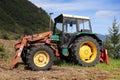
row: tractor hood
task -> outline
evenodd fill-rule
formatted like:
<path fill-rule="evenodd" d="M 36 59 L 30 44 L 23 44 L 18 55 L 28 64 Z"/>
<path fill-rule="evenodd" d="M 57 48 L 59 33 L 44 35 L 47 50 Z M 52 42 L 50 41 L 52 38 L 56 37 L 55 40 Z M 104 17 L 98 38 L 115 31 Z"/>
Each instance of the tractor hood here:
<path fill-rule="evenodd" d="M 55 41 L 59 41 L 59 36 L 57 35 L 52 35 L 51 38 L 54 42 L 55 39 Z"/>

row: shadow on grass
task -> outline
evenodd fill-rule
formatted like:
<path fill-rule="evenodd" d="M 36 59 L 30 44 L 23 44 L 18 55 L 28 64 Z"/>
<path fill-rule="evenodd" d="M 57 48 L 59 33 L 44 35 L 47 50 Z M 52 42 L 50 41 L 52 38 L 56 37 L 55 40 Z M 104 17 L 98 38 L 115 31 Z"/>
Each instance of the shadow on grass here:
<path fill-rule="evenodd" d="M 80 65 L 78 65 L 71 61 L 66 61 L 62 59 L 61 59 L 58 57 L 57 56 L 54 60 L 54 64 L 52 64 L 58 66 L 62 67 L 60 66 L 66 67 L 64 66 L 71 67 L 76 67 L 80 68 Z M 24 67 L 25 70 L 31 70 L 29 67 L 22 62 L 20 62 L 16 64 L 15 67 L 15 68 L 19 68 Z"/>
<path fill-rule="evenodd" d="M 14 68 L 19 68 L 22 67 L 20 68 L 24 67 L 25 70 L 31 70 L 29 67 L 22 62 L 18 62 L 15 66 Z"/>
<path fill-rule="evenodd" d="M 55 58 L 54 63 L 54 65 L 61 66 L 78 66 L 78 65 L 71 61 L 67 61 L 59 58 Z"/>

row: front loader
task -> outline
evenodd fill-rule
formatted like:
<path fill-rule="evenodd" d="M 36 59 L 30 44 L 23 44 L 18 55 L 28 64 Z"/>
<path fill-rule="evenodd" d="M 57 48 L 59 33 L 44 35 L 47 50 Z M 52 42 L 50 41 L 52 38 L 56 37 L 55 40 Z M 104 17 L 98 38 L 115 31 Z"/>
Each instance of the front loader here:
<path fill-rule="evenodd" d="M 78 16 L 71 15 L 62 14 L 60 15 L 54 19 L 55 21 L 54 28 L 52 32 L 50 29 L 50 31 L 42 33 L 29 36 L 24 36 L 21 40 L 20 42 L 19 42 L 15 45 L 16 53 L 14 57 L 12 59 L 10 65 L 11 69 L 13 69 L 21 57 L 23 61 L 25 65 L 26 65 L 32 70 L 46 70 L 50 69 L 52 65 L 54 60 L 54 56 L 60 57 L 60 58 L 70 62 L 74 62 L 82 66 L 93 66 L 100 61 L 102 62 L 106 62 L 108 65 L 108 58 L 107 49 L 103 48 L 103 46 L 102 42 L 97 35 L 98 34 L 93 33 L 92 30 L 90 20 L 90 17 Z M 51 30 L 51 27 L 50 28 Z"/>

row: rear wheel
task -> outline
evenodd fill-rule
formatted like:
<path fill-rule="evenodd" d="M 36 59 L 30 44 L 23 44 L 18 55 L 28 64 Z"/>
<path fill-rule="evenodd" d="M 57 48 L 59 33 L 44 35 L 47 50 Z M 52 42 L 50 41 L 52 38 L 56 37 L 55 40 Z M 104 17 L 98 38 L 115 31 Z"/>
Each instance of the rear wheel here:
<path fill-rule="evenodd" d="M 33 48 L 32 49 L 28 55 L 27 58 L 27 64 L 30 69 L 38 71 L 39 70 L 46 70 L 50 69 L 53 63 L 54 58 L 54 54 L 52 50 L 52 49 L 47 46 L 41 45 L 43 46 L 40 46 Z"/>
<path fill-rule="evenodd" d="M 93 38 L 89 36 L 83 36 L 85 37 L 81 37 L 75 40 L 75 42 L 73 46 L 73 51 L 72 49 L 73 53 L 73 54 L 75 62 L 79 64 L 79 65 L 86 66 L 92 66 L 96 64 L 99 60 L 100 54 L 100 50 L 98 42 Z"/>

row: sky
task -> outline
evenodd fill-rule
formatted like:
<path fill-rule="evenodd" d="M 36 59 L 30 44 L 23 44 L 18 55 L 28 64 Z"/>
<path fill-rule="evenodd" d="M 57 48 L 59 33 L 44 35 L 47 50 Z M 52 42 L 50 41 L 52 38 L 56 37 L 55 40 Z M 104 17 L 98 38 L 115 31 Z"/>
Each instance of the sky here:
<path fill-rule="evenodd" d="M 28 0 L 30 1 L 38 7 L 40 7 L 45 10 L 48 14 L 52 12 L 53 13 L 52 18 L 53 19 L 59 15 L 63 13 L 64 14 L 69 14 L 73 15 L 86 16 L 90 17 L 91 21 L 92 29 L 94 33 L 102 34 L 104 35 L 109 34 L 109 28 L 113 27 L 112 26 L 112 24 L 115 17 L 117 21 L 118 26 L 120 23 L 120 0 Z"/>

